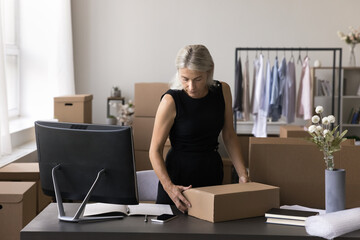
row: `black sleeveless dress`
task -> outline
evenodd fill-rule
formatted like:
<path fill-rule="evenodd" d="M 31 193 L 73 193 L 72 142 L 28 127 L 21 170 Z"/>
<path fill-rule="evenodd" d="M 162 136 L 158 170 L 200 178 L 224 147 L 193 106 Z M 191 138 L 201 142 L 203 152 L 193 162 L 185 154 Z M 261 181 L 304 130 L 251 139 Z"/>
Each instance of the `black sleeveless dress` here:
<path fill-rule="evenodd" d="M 169 135 L 171 147 L 166 157 L 166 167 L 171 181 L 176 185 L 199 187 L 205 186 L 218 185 L 222 183 L 223 177 L 223 170 L 222 159 L 217 151 L 218 147 L 218 137 L 224 125 L 225 102 L 223 96 L 221 83 L 215 80 L 215 85 L 210 87 L 208 93 L 205 97 L 198 99 L 191 98 L 184 90 L 169 90 L 164 94 L 169 94 L 174 98 L 176 109 L 176 116 Z M 160 204 L 173 204 L 159 181 L 158 193 L 156 202 Z"/>

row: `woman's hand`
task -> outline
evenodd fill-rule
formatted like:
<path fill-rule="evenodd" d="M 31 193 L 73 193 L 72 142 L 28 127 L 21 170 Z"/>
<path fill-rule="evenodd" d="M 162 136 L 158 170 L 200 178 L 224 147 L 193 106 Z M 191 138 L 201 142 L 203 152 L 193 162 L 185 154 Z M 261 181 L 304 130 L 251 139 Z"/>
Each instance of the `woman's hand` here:
<path fill-rule="evenodd" d="M 182 192 L 191 188 L 192 187 L 191 185 L 187 187 L 176 185 L 172 184 L 169 188 L 165 189 L 169 196 L 172 200 L 176 206 L 181 212 L 185 213 L 191 205 L 190 203 L 185 197 L 182 193 Z"/>
<path fill-rule="evenodd" d="M 242 174 L 239 178 L 239 183 L 245 183 L 250 182 L 250 180 L 247 174 L 243 175 Z"/>

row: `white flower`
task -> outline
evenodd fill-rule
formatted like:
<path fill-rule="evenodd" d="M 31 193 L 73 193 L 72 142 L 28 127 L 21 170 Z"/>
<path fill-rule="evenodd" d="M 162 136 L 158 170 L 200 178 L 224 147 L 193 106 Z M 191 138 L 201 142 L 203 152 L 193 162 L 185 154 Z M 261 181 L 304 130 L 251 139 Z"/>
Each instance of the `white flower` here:
<path fill-rule="evenodd" d="M 322 132 L 323 131 L 323 127 L 319 125 L 317 126 L 316 127 L 316 131 L 318 132 Z"/>
<path fill-rule="evenodd" d="M 312 133 L 316 131 L 316 126 L 315 125 L 310 125 L 312 126 L 309 126 L 308 130 L 311 134 Z"/>
<path fill-rule="evenodd" d="M 129 114 L 130 113 L 134 113 L 134 108 L 130 107 L 128 109 Z"/>
<path fill-rule="evenodd" d="M 322 118 L 322 124 L 327 125 L 329 125 L 330 122 L 328 118 L 327 117 L 323 117 L 325 118 Z"/>
<path fill-rule="evenodd" d="M 320 117 L 318 115 L 314 115 L 312 118 L 312 122 L 316 124 L 317 123 L 320 121 Z"/>
<path fill-rule="evenodd" d="M 326 128 L 323 132 L 323 135 L 326 136 L 330 131 L 327 129 Z"/>
<path fill-rule="evenodd" d="M 323 112 L 324 110 L 322 106 L 317 106 L 315 110 L 316 113 L 319 114 Z"/>
<path fill-rule="evenodd" d="M 335 117 L 332 115 L 330 115 L 327 117 L 330 123 L 335 123 Z"/>

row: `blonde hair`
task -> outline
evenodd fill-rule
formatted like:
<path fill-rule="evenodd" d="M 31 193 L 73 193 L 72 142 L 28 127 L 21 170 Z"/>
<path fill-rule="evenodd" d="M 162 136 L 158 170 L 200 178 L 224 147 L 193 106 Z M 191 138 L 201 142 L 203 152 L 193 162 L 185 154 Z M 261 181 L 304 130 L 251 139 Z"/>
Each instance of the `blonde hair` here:
<path fill-rule="evenodd" d="M 170 88 L 173 89 L 183 89 L 178 75 L 178 70 L 182 68 L 187 68 L 191 70 L 199 71 L 208 73 L 207 83 L 208 87 L 214 85 L 213 75 L 214 71 L 214 63 L 211 55 L 207 48 L 203 45 L 188 45 L 179 50 L 175 60 L 175 65 L 177 69 L 177 72 L 172 81 Z"/>

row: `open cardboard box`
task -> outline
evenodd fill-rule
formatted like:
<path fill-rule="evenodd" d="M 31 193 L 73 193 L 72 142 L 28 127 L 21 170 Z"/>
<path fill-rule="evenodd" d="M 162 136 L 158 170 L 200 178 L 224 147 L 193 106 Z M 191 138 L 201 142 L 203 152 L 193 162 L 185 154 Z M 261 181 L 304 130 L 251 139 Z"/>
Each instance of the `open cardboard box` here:
<path fill-rule="evenodd" d="M 272 208 L 279 207 L 279 193 L 280 189 L 277 187 L 253 182 L 242 184 L 232 184 L 195 188 L 190 189 L 184 192 L 184 196 L 190 201 L 192 206 L 188 210 L 189 215 L 214 223 L 224 221 L 260 216 L 264 216 L 265 212 Z"/>

